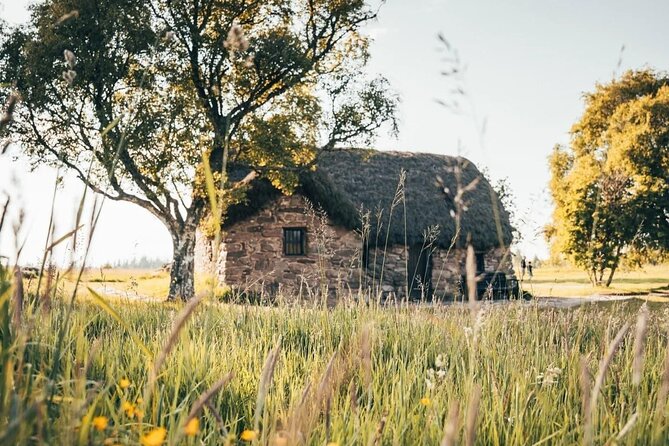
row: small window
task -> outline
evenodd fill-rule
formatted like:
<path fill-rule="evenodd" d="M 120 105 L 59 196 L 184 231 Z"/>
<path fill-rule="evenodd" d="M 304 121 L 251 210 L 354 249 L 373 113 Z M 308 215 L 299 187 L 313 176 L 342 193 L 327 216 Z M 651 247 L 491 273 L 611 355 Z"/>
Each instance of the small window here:
<path fill-rule="evenodd" d="M 300 256 L 306 254 L 306 228 L 284 228 L 284 254 L 287 256 Z"/>
<path fill-rule="evenodd" d="M 481 274 L 481 273 L 485 272 L 485 254 L 483 253 L 477 253 L 476 256 L 476 264 L 477 274 Z"/>

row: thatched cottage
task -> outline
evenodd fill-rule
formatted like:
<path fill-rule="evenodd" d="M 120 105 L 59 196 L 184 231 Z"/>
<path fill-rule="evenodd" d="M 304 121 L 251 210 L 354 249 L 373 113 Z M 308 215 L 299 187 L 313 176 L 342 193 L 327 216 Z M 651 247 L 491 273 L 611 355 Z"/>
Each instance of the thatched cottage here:
<path fill-rule="evenodd" d="M 455 295 L 464 272 L 466 242 L 470 240 L 475 250 L 478 273 L 497 271 L 502 274 L 513 274 L 507 250 L 512 238 L 508 215 L 489 183 L 472 163 L 463 158 L 431 154 L 353 149 L 342 149 L 322 153 L 316 171 L 301 175 L 301 185 L 292 196 L 284 196 L 267 181 L 257 179 L 248 192 L 246 202 L 229 208 L 224 226 L 217 260 L 213 255 L 213 240 L 199 234 L 196 250 L 196 271 L 213 273 L 218 282 L 242 290 L 300 290 L 305 293 L 327 289 L 330 296 L 335 291 L 371 291 L 403 297 L 408 292 L 413 297 Z M 456 235 L 457 219 L 461 231 Z"/>

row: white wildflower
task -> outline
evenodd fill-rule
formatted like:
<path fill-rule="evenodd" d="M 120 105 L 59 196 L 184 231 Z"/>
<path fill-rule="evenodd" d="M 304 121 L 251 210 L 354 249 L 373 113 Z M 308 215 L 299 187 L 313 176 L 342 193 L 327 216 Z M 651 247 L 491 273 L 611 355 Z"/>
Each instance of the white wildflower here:
<path fill-rule="evenodd" d="M 544 372 L 537 375 L 537 384 L 546 385 L 551 385 L 557 383 L 558 379 L 562 372 L 562 369 L 558 367 L 549 366 Z"/>
<path fill-rule="evenodd" d="M 65 49 L 64 52 L 64 58 L 65 60 L 68 64 L 71 69 L 75 69 L 74 68 L 76 64 L 76 57 L 74 54 L 71 50 Z"/>

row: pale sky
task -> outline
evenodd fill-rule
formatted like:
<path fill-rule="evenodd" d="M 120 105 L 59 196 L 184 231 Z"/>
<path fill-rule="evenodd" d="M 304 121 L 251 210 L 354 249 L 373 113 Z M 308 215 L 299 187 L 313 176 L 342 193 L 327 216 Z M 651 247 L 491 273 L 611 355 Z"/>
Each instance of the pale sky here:
<path fill-rule="evenodd" d="M 382 135 L 375 146 L 380 149 L 432 152 L 450 155 L 462 154 L 488 170 L 493 179 L 508 177 L 517 197 L 517 207 L 528 223 L 521 227 L 526 240 L 518 246 L 525 255 L 546 257 L 547 247 L 539 231 L 550 219 L 551 205 L 546 191 L 548 179 L 547 158 L 554 144 L 568 142 L 568 130 L 583 110 L 582 94 L 593 89 L 595 82 L 609 82 L 622 59 L 618 72 L 631 68 L 651 67 L 661 70 L 669 70 L 669 28 L 666 23 L 669 12 L 669 1 L 663 0 L 388 0 L 381 10 L 379 19 L 366 30 L 374 37 L 369 72 L 385 75 L 401 98 L 399 137 L 395 139 Z M 107 201 L 93 242 L 91 262 L 97 264 L 145 255 L 168 259 L 171 255 L 171 243 L 168 233 L 157 220 L 145 211 L 130 204 Z M 26 210 L 26 221 L 21 238 L 27 242 L 22 259 L 24 263 L 34 263 L 40 257 L 45 241 L 55 171 L 45 168 L 29 174 L 27 163 L 0 157 L 0 190 L 9 191 Z M 440 31 L 457 50 L 465 67 L 464 82 L 472 112 L 457 116 L 436 103 L 435 99 L 449 100 L 453 82 L 439 75 L 446 68 L 436 36 Z M 75 181 L 67 179 L 57 194 L 57 235 L 68 231 L 83 187 Z M 0 16 L 11 23 L 26 21 L 28 0 L 0 1 Z M 5 236 L 0 242 L 0 254 L 12 252 L 13 241 Z M 482 139 L 476 130 L 485 120 L 486 124 Z M 14 147 L 11 153 L 18 154 L 20 148 Z M 11 185 L 12 175 L 19 185 Z"/>

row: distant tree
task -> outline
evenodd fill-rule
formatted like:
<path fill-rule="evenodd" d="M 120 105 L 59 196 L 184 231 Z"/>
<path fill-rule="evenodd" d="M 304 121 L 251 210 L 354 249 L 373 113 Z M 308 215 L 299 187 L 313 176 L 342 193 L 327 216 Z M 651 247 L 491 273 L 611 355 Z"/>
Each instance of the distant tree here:
<path fill-rule="evenodd" d="M 296 186 L 299 171 L 312 165 L 320 151 L 345 143 L 367 143 L 386 121 L 395 129 L 394 115 L 397 101 L 388 91 L 385 79 L 367 80 L 362 71 L 368 59 L 368 39 L 359 30 L 377 16 L 362 0 L 300 0 L 288 2 L 281 0 L 149 0 L 46 0 L 33 5 L 30 25 L 5 32 L 0 41 L 0 81 L 7 88 L 18 89 L 23 98 L 15 116 L 16 133 L 25 151 L 36 164 L 49 163 L 69 168 L 91 189 L 111 199 L 132 202 L 148 210 L 164 224 L 172 236 L 173 254 L 169 299 L 193 297 L 195 231 L 208 210 L 206 160 L 214 174 L 219 214 L 225 210 L 222 204 L 241 199 L 245 183 L 230 184 L 226 174 L 229 162 L 253 166 L 257 175 L 266 177 L 287 193 Z"/>
<path fill-rule="evenodd" d="M 509 220 L 513 229 L 513 239 L 514 243 L 519 243 L 524 239 L 524 234 L 522 230 L 526 223 L 519 210 L 515 193 L 511 185 L 508 177 L 504 177 L 494 182 L 490 181 L 502 204 L 503 209 L 509 214 Z"/>
<path fill-rule="evenodd" d="M 609 286 L 624 254 L 661 253 L 669 250 L 669 77 L 647 70 L 626 72 L 622 77 L 607 84 L 597 85 L 594 92 L 585 96 L 586 108 L 584 113 L 571 129 L 571 142 L 569 147 L 556 146 L 549 160 L 551 172 L 550 190 L 555 206 L 553 221 L 546 230 L 553 249 L 566 255 L 577 265 L 586 269 L 593 284 Z"/>

